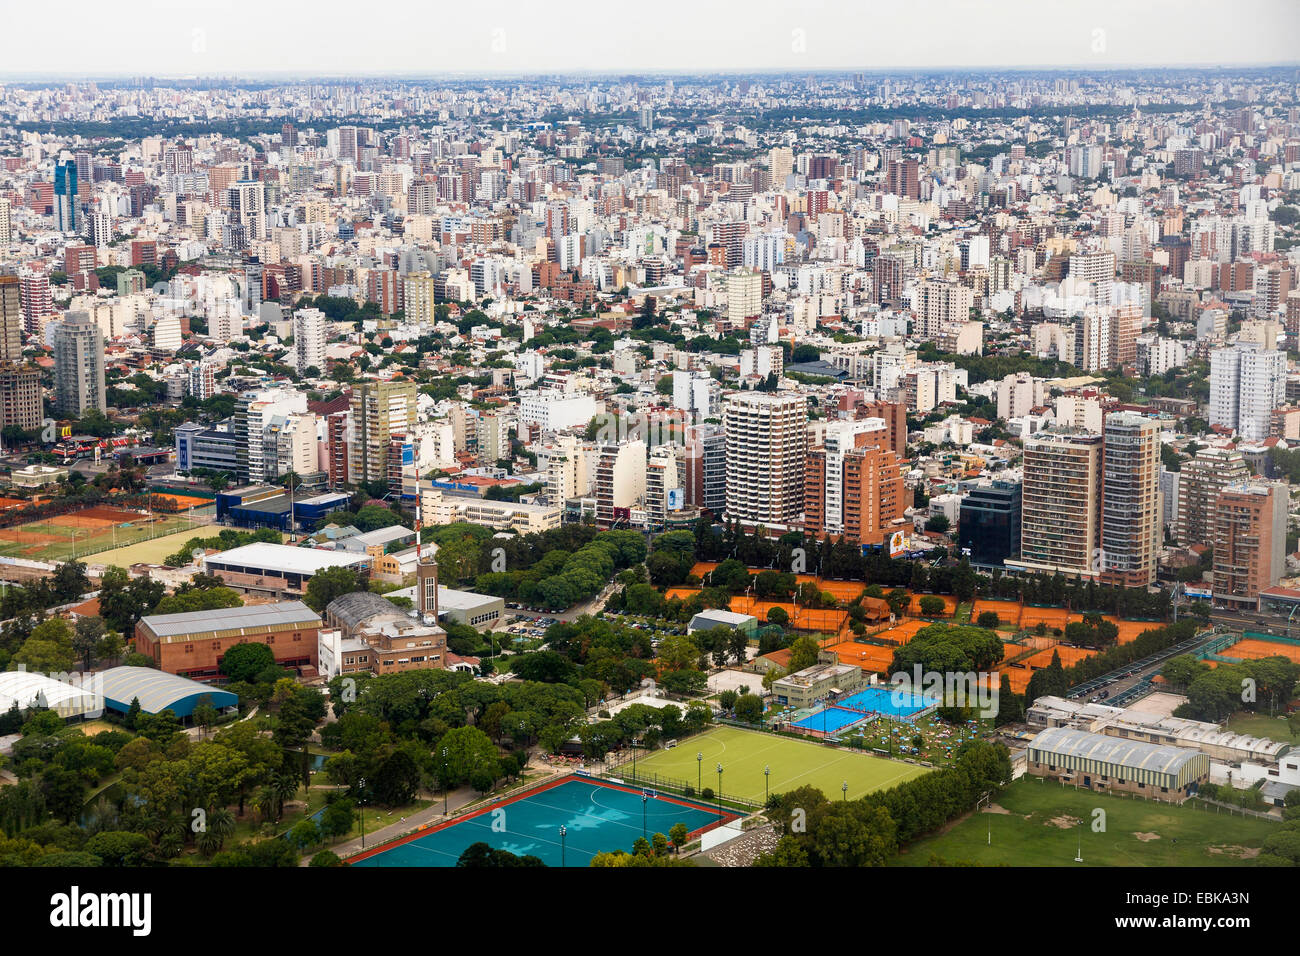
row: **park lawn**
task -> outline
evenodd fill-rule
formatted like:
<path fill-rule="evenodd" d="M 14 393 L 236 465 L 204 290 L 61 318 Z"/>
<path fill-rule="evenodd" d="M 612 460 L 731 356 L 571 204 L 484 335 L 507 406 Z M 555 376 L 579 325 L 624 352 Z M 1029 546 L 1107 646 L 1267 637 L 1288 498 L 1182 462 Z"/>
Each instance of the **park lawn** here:
<path fill-rule="evenodd" d="M 851 731 L 843 742 L 867 750 L 890 748 L 889 734 L 893 737 L 893 751 L 900 756 L 928 762 L 937 767 L 947 766 L 962 743 L 992 734 L 993 720 L 979 719 L 977 729 L 968 725 L 954 726 L 931 714 L 912 721 L 878 719 L 855 732 Z M 901 747 L 912 747 L 912 739 L 918 734 L 924 739 L 919 754 L 902 753 Z"/>
<path fill-rule="evenodd" d="M 1257 851 L 1279 825 L 1273 821 L 1231 814 L 1194 799 L 1181 806 L 1079 790 L 1026 775 L 992 798 L 994 805 L 1008 812 L 981 812 L 970 815 L 947 832 L 917 841 L 895 860 L 895 865 L 927 866 L 934 856 L 949 864 L 1036 866 L 1252 866 L 1250 851 Z M 1105 810 L 1105 832 L 1093 832 L 1094 809 Z M 1157 839 L 1141 839 L 1135 834 L 1157 834 Z M 1073 862 L 1081 848 L 1083 864 Z"/>
<path fill-rule="evenodd" d="M 1287 721 L 1283 718 L 1271 717 L 1266 713 L 1253 713 L 1245 710 L 1236 712 L 1229 720 L 1225 729 L 1230 732 L 1265 738 L 1284 743 L 1296 743 L 1296 739 L 1291 735 Z"/>
<path fill-rule="evenodd" d="M 683 783 L 692 787 L 718 788 L 717 764 L 723 764 L 722 786 L 723 796 L 737 796 L 761 804 L 765 793 L 764 767 L 772 770 L 767 780 L 770 794 L 788 791 L 807 785 L 815 786 L 829 797 L 842 798 L 841 784 L 848 782 L 847 798 L 854 799 L 876 790 L 888 788 L 927 772 L 925 768 L 897 761 L 772 734 L 729 727 L 720 727 L 685 739 L 673 750 L 660 750 L 637 760 L 636 773 L 643 784 L 647 776 L 661 775 L 669 779 L 668 786 Z M 703 760 L 697 763 L 696 754 L 703 753 Z"/>

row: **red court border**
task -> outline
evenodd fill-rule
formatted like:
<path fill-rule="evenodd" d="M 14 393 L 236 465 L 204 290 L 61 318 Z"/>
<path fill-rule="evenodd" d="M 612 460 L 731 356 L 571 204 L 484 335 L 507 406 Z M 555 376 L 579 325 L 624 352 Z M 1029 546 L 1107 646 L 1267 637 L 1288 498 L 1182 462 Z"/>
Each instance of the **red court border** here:
<path fill-rule="evenodd" d="M 573 773 L 541 784 L 505 799 L 492 802 L 470 813 L 461 815 L 437 824 L 427 824 L 411 832 L 346 858 L 342 863 L 349 865 L 461 823 L 496 809 L 533 796 L 578 779 L 593 785 L 635 794 L 646 792 L 648 787 L 639 788 L 595 778 L 584 774 Z M 688 835 L 688 842 L 717 827 L 741 818 L 740 814 L 724 810 L 722 819 L 691 831 Z M 714 812 L 716 808 L 657 791 L 656 798 L 693 809 Z"/>

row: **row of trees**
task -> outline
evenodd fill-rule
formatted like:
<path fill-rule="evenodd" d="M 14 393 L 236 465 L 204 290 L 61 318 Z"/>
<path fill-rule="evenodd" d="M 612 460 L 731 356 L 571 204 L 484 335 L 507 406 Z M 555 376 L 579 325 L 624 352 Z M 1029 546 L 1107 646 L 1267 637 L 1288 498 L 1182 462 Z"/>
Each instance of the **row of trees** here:
<path fill-rule="evenodd" d="M 1220 663 L 1215 667 L 1190 655 L 1182 655 L 1169 661 L 1162 669 L 1162 676 L 1172 684 L 1185 690 L 1188 700 L 1175 711 L 1176 716 L 1199 720 L 1219 722 L 1241 709 L 1252 711 L 1265 706 L 1271 713 L 1291 700 L 1300 676 L 1300 665 L 1281 655 L 1234 664 Z"/>
<path fill-rule="evenodd" d="M 716 524 L 701 518 L 694 530 L 696 560 L 722 562 L 708 581 L 737 593 L 757 584 L 764 571 L 752 576 L 749 568 L 771 569 L 762 586 L 779 591 L 789 583 L 779 576 L 788 569 L 836 580 L 854 580 L 889 588 L 906 588 L 916 593 L 926 591 L 954 595 L 960 602 L 982 596 L 1012 599 L 1029 604 L 1060 606 L 1129 618 L 1164 620 L 1171 609 L 1169 593 L 1100 585 L 1090 580 L 1070 579 L 1059 573 L 1052 575 L 1008 576 L 997 570 L 991 576 L 975 572 L 964 559 L 951 566 L 931 566 L 927 563 L 949 555 L 941 548 L 915 558 L 891 558 L 884 550 L 865 553 L 850 541 L 809 538 L 796 531 L 772 540 L 758 528 L 749 533 L 735 523 Z M 682 561 L 670 562 L 666 558 L 650 568 L 651 582 L 664 587 L 687 583 L 690 568 Z M 677 550 L 675 537 L 670 545 L 656 542 L 655 552 Z M 800 564 L 795 549 L 802 549 Z"/>
<path fill-rule="evenodd" d="M 901 848 L 973 808 L 981 795 L 1004 786 L 1011 778 L 1010 754 L 1003 745 L 971 740 L 962 746 L 950 766 L 854 801 L 831 801 L 816 787 L 802 787 L 784 794 L 773 794 L 768 803 L 780 838 L 775 850 L 758 858 L 756 865 L 775 867 L 833 867 L 878 866 L 887 864 Z"/>
<path fill-rule="evenodd" d="M 1125 644 L 1113 646 L 1099 654 L 1085 658 L 1068 668 L 1062 667 L 1058 653 L 1054 653 L 1048 667 L 1037 670 L 1030 677 L 1024 697 L 1025 707 L 1030 706 L 1039 696 L 1063 696 L 1076 685 L 1157 653 L 1194 636 L 1200 625 L 1196 621 L 1184 619 L 1174 624 L 1153 627 L 1139 634 L 1135 640 Z"/>

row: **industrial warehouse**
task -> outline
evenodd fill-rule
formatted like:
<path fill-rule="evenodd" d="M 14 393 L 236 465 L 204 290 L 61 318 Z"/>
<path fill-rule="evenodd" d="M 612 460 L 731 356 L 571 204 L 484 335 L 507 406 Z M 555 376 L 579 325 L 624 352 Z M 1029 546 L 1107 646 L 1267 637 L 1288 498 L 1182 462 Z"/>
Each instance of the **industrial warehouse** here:
<path fill-rule="evenodd" d="M 1059 726 L 1040 732 L 1029 745 L 1027 769 L 1031 774 L 1104 792 L 1126 792 L 1162 801 L 1181 803 L 1209 778 L 1210 757 L 1193 749 L 1134 742 Z"/>

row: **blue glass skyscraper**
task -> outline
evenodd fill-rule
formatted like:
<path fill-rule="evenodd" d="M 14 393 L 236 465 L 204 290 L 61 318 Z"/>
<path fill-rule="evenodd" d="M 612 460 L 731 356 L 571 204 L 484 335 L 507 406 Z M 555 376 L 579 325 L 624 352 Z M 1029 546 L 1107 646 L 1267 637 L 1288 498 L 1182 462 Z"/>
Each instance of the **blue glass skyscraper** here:
<path fill-rule="evenodd" d="M 76 163 L 72 161 L 56 162 L 54 189 L 54 212 L 56 229 L 63 232 L 77 232 L 77 202 L 78 184 Z"/>

